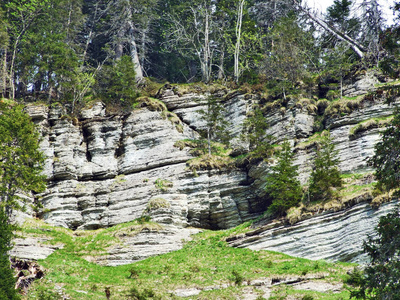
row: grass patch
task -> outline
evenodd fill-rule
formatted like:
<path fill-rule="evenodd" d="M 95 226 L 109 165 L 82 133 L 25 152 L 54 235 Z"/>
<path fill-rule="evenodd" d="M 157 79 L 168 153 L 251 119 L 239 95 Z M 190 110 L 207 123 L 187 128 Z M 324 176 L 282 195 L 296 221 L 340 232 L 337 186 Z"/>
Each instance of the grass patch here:
<path fill-rule="evenodd" d="M 373 128 L 380 128 L 385 127 L 390 123 L 393 118 L 393 116 L 389 116 L 389 117 L 376 118 L 372 118 L 361 122 L 351 128 L 349 132 L 349 137 L 353 139 L 357 137 L 357 135 Z"/>
<path fill-rule="evenodd" d="M 63 293 L 72 299 L 105 299 L 105 289 L 109 288 L 111 295 L 111 299 L 126 299 L 129 293 L 162 299 L 180 299 L 172 294 L 175 289 L 190 288 L 203 288 L 213 286 L 222 286 L 212 291 L 204 291 L 191 299 L 233 299 L 242 294 L 244 288 L 250 288 L 244 284 L 252 280 L 264 278 L 284 278 L 288 276 L 301 276 L 308 275 L 323 276 L 327 282 L 342 282 L 346 277 L 347 270 L 352 268 L 353 264 L 343 263 L 330 263 L 323 261 L 312 261 L 269 251 L 255 251 L 229 247 L 225 241 L 228 236 L 248 230 L 249 222 L 233 229 L 224 231 L 205 231 L 195 236 L 191 242 L 186 243 L 183 249 L 163 255 L 152 257 L 134 264 L 115 267 L 105 267 L 86 261 L 84 257 L 89 247 L 94 252 L 91 245 L 96 244 L 96 249 L 105 249 L 109 243 L 117 240 L 118 233 L 128 230 L 134 226 L 142 226 L 137 221 L 119 225 L 111 228 L 77 233 L 67 229 L 52 227 L 36 220 L 24 225 L 22 229 L 22 234 L 33 234 L 52 238 L 53 242 L 62 243 L 65 247 L 56 251 L 46 259 L 38 262 L 47 269 L 45 278 L 35 282 L 27 295 L 23 299 L 37 299 L 40 292 L 46 291 L 53 292 L 56 286 L 62 287 Z M 313 299 L 340 299 L 340 297 L 332 298 L 322 298 L 328 295 L 322 293 Z M 347 292 L 343 291 L 344 295 L 348 296 Z M 251 287 L 256 291 L 258 287 Z"/>

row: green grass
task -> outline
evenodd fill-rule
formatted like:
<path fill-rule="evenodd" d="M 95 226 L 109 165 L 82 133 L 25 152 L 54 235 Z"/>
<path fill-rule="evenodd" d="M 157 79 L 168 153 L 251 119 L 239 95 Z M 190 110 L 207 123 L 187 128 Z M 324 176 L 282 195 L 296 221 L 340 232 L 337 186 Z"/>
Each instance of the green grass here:
<path fill-rule="evenodd" d="M 225 288 L 202 292 L 190 299 L 233 299 L 242 294 L 244 288 L 253 288 L 257 293 L 257 287 L 234 284 L 243 280 L 244 283 L 251 280 L 263 278 L 284 278 L 288 276 L 323 275 L 326 282 L 334 283 L 343 282 L 347 271 L 353 265 L 342 263 L 330 263 L 323 261 L 313 261 L 268 251 L 255 251 L 229 247 L 225 241 L 228 236 L 248 231 L 250 223 L 243 224 L 233 229 L 224 231 L 205 231 L 197 235 L 180 250 L 151 258 L 132 264 L 115 267 L 102 266 L 84 260 L 89 256 L 94 258 L 98 255 L 104 255 L 108 246 L 118 243 L 118 235 L 122 232 L 130 232 L 148 226 L 161 226 L 153 223 L 145 223 L 136 221 L 106 229 L 74 232 L 67 229 L 52 227 L 38 221 L 31 221 L 22 228 L 22 235 L 33 235 L 51 237 L 54 244 L 64 244 L 63 248 L 56 251 L 46 259 L 38 262 L 47 269 L 45 278 L 34 283 L 25 299 L 40 299 L 37 295 L 49 293 L 59 286 L 63 288 L 64 293 L 72 299 L 105 299 L 105 288 L 110 287 L 112 299 L 127 299 L 127 294 L 131 288 L 136 287 L 141 293 L 146 289 L 152 292 L 161 299 L 180 299 L 171 292 L 181 288 L 200 288 L 225 285 Z M 344 290 L 339 296 L 320 293 L 312 294 L 315 299 L 339 299 L 343 296 L 349 296 Z M 273 288 L 276 294 L 281 293 L 282 286 L 278 286 Z M 306 291 L 295 291 L 296 294 L 303 295 L 310 294 Z"/>

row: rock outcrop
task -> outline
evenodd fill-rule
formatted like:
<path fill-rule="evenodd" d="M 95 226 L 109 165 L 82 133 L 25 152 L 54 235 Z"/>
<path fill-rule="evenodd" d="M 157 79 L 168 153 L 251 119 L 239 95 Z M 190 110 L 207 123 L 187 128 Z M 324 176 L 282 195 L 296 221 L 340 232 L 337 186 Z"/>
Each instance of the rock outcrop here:
<path fill-rule="evenodd" d="M 200 111 L 205 108 L 208 95 L 195 93 L 180 95 L 172 89 L 165 90 L 161 97 L 166 106 L 179 120 L 172 121 L 167 113 L 151 107 L 143 107 L 125 115 L 108 115 L 103 104 L 97 103 L 83 110 L 78 118 L 67 116 L 61 106 L 28 105 L 26 109 L 40 128 L 43 137 L 42 148 L 47 158 L 45 172 L 49 180 L 48 190 L 37 199 L 45 206 L 39 216 L 51 224 L 76 229 L 96 229 L 134 220 L 147 213 L 158 223 L 170 226 L 164 236 L 176 235 L 175 228 L 186 228 L 191 227 L 217 229 L 230 228 L 260 215 L 265 208 L 263 202 L 265 179 L 269 167 L 263 162 L 253 166 L 226 170 L 199 170 L 196 175 L 186 167 L 186 162 L 193 157 L 187 148 L 182 150 L 174 146 L 177 141 L 198 138 L 198 130 L 205 129 Z M 260 249 L 271 249 L 305 257 L 338 259 L 351 258 L 354 248 L 345 246 L 347 242 L 335 242 L 333 248 L 325 253 L 326 243 L 315 244 L 315 256 L 306 246 L 311 242 L 295 243 L 311 235 L 307 230 L 313 226 L 321 228 L 324 218 L 331 218 L 340 229 L 345 224 L 349 214 L 360 221 L 365 230 L 354 232 L 362 240 L 373 227 L 376 219 L 367 217 L 374 215 L 367 204 L 361 204 L 348 211 L 331 215 L 317 216 L 291 227 L 285 227 L 263 234 L 252 243 L 245 239 L 240 245 Z M 325 126 L 329 129 L 339 152 L 341 171 L 351 173 L 362 173 L 370 170 L 364 159 L 372 154 L 374 145 L 379 137 L 379 128 L 372 128 L 352 136 L 350 134 L 352 127 L 371 118 L 390 116 L 395 106 L 386 104 L 383 98 L 370 102 L 365 101 L 350 113 L 325 119 Z M 265 119 L 270 125 L 267 134 L 273 135 L 278 141 L 287 139 L 295 146 L 296 162 L 299 166 L 301 183 L 306 183 L 311 168 L 315 150 L 312 144 L 301 146 L 314 132 L 316 112 L 290 103 L 285 109 L 271 109 Z M 260 101 L 260 96 L 219 91 L 214 95 L 224 104 L 234 147 L 245 149 L 249 146 L 239 139 L 243 122 L 254 103 Z M 136 259 L 129 252 L 138 242 L 131 240 L 119 249 L 113 249 L 104 264 L 112 265 L 131 262 Z M 337 240 L 345 234 L 339 230 L 327 230 L 326 238 L 315 229 L 315 239 Z M 147 254 L 136 256 L 141 258 L 163 252 L 149 249 L 163 246 L 158 241 L 158 246 L 149 242 Z M 370 78 L 366 84 L 359 82 L 353 83 L 357 91 L 364 91 L 364 87 L 375 80 Z M 151 233 L 146 237 L 151 241 Z M 291 231 L 297 233 L 291 237 Z"/>

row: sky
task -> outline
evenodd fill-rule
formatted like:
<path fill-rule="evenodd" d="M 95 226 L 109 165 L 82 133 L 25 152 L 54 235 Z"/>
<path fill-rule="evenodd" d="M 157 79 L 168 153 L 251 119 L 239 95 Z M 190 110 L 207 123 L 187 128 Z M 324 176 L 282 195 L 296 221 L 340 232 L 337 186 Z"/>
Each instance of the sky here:
<path fill-rule="evenodd" d="M 380 0 L 378 1 L 381 6 L 384 17 L 386 19 L 388 24 L 392 24 L 393 22 L 393 15 L 391 9 L 390 11 L 390 6 L 392 6 L 394 2 L 394 0 Z M 314 8 L 324 13 L 326 12 L 326 8 L 332 5 L 334 1 L 332 0 L 305 0 L 305 1 L 309 6 Z M 357 4 L 358 3 L 363 1 L 357 0 Z"/>

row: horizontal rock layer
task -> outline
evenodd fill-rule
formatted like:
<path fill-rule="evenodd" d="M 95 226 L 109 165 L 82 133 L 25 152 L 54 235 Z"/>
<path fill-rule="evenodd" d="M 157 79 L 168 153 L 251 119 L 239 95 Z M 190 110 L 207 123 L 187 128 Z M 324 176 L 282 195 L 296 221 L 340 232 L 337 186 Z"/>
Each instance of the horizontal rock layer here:
<path fill-rule="evenodd" d="M 98 103 L 83 110 L 78 118 L 67 116 L 61 107 L 47 107 L 40 105 L 30 105 L 25 108 L 39 126 L 43 139 L 41 145 L 46 157 L 45 173 L 49 180 L 48 190 L 39 197 L 44 207 L 41 216 L 49 223 L 74 229 L 93 229 L 110 226 L 136 219 L 145 213 L 151 216 L 154 221 L 178 228 L 192 226 L 202 228 L 220 229 L 233 227 L 260 215 L 266 207 L 263 202 L 265 178 L 269 171 L 268 165 L 263 162 L 249 168 L 220 171 L 216 170 L 202 170 L 195 176 L 186 166 L 186 162 L 194 157 L 186 149 L 180 150 L 173 145 L 179 140 L 199 138 L 198 130 L 204 129 L 204 122 L 201 118 L 201 110 L 205 108 L 207 94 L 195 94 L 179 95 L 169 90 L 162 99 L 168 109 L 179 117 L 179 127 L 162 112 L 146 108 L 140 108 L 127 115 L 106 115 L 104 104 Z M 379 138 L 379 129 L 368 130 L 350 138 L 350 129 L 358 123 L 372 118 L 392 115 L 394 107 L 386 104 L 382 101 L 378 103 L 366 103 L 351 113 L 340 117 L 328 118 L 326 122 L 339 152 L 340 167 L 343 172 L 361 172 L 369 171 L 365 158 L 372 155 L 375 144 Z M 270 127 L 266 133 L 273 135 L 277 141 L 289 140 L 296 148 L 296 163 L 299 167 L 301 183 L 306 183 L 311 169 L 315 151 L 314 146 L 299 147 L 300 143 L 312 135 L 316 116 L 306 110 L 293 105 L 283 110 L 272 110 L 265 117 Z M 240 138 L 243 121 L 254 103 L 260 100 L 258 96 L 221 92 L 217 96 L 226 109 L 225 117 L 230 123 L 233 146 L 243 149 L 249 147 Z M 366 232 L 372 230 L 375 220 L 367 205 L 352 208 L 360 213 L 350 214 L 361 219 Z M 337 248 L 322 257 L 333 258 L 336 250 L 337 259 L 351 256 L 351 247 L 347 249 L 344 243 L 336 242 Z M 296 245 L 295 249 L 300 249 L 294 242 L 303 238 L 287 239 L 284 233 L 287 228 L 273 234 L 277 245 Z M 132 261 L 126 250 L 120 249 L 120 255 L 116 249 L 108 265 L 114 261 L 125 262 Z M 307 229 L 311 224 L 305 226 L 301 223 L 292 228 L 307 236 Z M 323 253 L 328 244 L 314 243 L 316 253 Z M 358 93 L 365 90 L 364 82 L 356 83 L 348 91 L 356 87 Z M 292 254 L 308 257 L 308 249 L 304 243 L 304 249 Z M 336 240 L 344 234 L 336 229 L 329 238 Z M 163 202 L 163 207 L 149 208 L 153 201 Z M 317 228 L 324 215 L 303 222 L 314 220 Z M 347 220 L 336 217 L 338 226 Z M 148 255 L 153 255 L 152 246 L 148 245 Z M 268 248 L 269 240 L 260 247 Z"/>
<path fill-rule="evenodd" d="M 362 252 L 363 241 L 370 235 L 374 235 L 374 228 L 377 224 L 380 217 L 386 215 L 394 206 L 398 202 L 393 202 L 382 205 L 379 209 L 374 209 L 365 203 L 359 204 L 343 211 L 322 214 L 300 222 L 292 226 L 279 225 L 262 227 L 253 232 L 233 238 L 229 242 L 231 246 L 238 247 L 245 247 L 254 250 L 268 250 L 280 252 L 291 255 L 315 260 L 319 259 L 323 259 L 335 261 L 348 261 L 360 263 L 365 262 L 367 258 Z"/>

